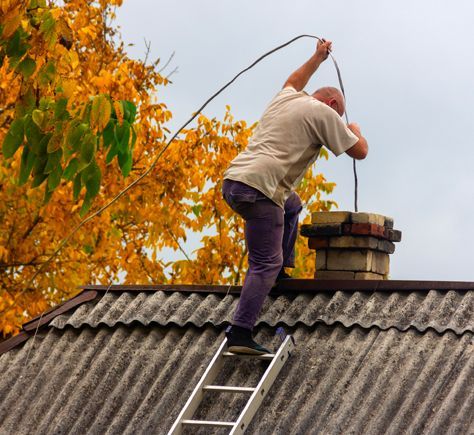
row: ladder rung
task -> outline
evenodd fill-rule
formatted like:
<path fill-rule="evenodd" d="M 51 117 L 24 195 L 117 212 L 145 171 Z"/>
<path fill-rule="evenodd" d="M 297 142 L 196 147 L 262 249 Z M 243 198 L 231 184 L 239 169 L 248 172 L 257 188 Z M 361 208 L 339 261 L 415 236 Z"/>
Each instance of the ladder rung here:
<path fill-rule="evenodd" d="M 203 387 L 203 390 L 211 391 L 228 392 L 249 392 L 251 393 L 255 391 L 255 388 L 249 387 L 227 386 L 211 385 L 207 385 Z"/>
<path fill-rule="evenodd" d="M 237 354 L 230 352 L 225 352 L 222 354 L 224 357 L 228 357 L 247 358 L 255 359 L 268 360 L 272 360 L 275 356 L 275 354 L 269 354 L 255 355 Z"/>
<path fill-rule="evenodd" d="M 229 427 L 234 427 L 236 423 L 232 422 L 215 421 L 201 420 L 182 420 L 181 424 L 192 425 L 206 426 Z"/>

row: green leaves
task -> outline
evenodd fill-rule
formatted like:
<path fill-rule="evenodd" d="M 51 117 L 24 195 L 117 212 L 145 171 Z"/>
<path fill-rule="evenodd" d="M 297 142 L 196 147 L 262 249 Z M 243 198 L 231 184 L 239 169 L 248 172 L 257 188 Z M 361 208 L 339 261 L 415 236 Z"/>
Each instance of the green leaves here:
<path fill-rule="evenodd" d="M 84 136 L 81 146 L 80 157 L 80 162 L 86 167 L 93 159 L 95 155 L 97 138 L 89 133 Z"/>
<path fill-rule="evenodd" d="M 103 142 L 104 148 L 108 148 L 112 143 L 115 137 L 114 128 L 114 121 L 110 120 L 107 125 L 103 131 Z"/>
<path fill-rule="evenodd" d="M 109 164 L 116 156 L 123 176 L 127 178 L 132 168 L 133 160 L 132 153 L 137 137 L 134 129 L 131 123 L 134 121 L 136 114 L 136 108 L 133 103 L 126 101 L 120 101 L 120 106 L 123 110 L 123 121 L 121 124 L 114 116 L 109 122 L 103 132 L 103 142 L 104 148 L 110 148 L 106 157 L 106 163 Z"/>
<path fill-rule="evenodd" d="M 22 117 L 13 121 L 8 132 L 7 133 L 3 142 L 2 149 L 5 158 L 11 158 L 15 153 L 23 142 L 24 136 L 24 121 Z"/>
<path fill-rule="evenodd" d="M 86 194 L 80 212 L 82 218 L 90 208 L 92 203 L 93 198 L 99 193 L 100 189 L 101 177 L 101 173 L 100 169 L 94 161 L 86 168 L 82 171 L 81 176 L 81 182 L 86 188 Z"/>
<path fill-rule="evenodd" d="M 39 74 L 39 83 L 43 86 L 45 86 L 54 81 L 56 74 L 56 69 L 55 65 L 51 62 L 48 62 L 40 69 Z"/>
<path fill-rule="evenodd" d="M 72 151 L 79 151 L 81 146 L 80 142 L 81 142 L 83 136 L 89 129 L 87 125 L 78 121 L 73 121 L 70 127 L 67 138 L 67 144 L 71 147 Z"/>
<path fill-rule="evenodd" d="M 63 173 L 63 178 L 69 181 L 71 181 L 76 173 L 79 167 L 79 160 L 76 158 L 71 159 L 71 160 L 66 168 Z"/>
<path fill-rule="evenodd" d="M 124 153 L 128 150 L 128 147 L 130 139 L 130 124 L 125 119 L 122 125 L 117 124 L 115 127 L 115 138 L 118 148 L 119 152 Z"/>
<path fill-rule="evenodd" d="M 134 122 L 136 114 L 136 107 L 132 102 L 124 100 L 122 100 L 121 103 L 124 110 L 124 114 L 123 117 L 130 125 Z"/>
<path fill-rule="evenodd" d="M 59 121 L 60 120 L 65 120 L 70 118 L 70 116 L 67 110 L 67 106 L 68 100 L 65 98 L 61 98 L 55 103 L 54 108 L 54 118 Z"/>
<path fill-rule="evenodd" d="M 33 167 L 33 180 L 30 186 L 34 188 L 40 186 L 48 177 L 48 175 L 44 173 L 44 170 L 46 166 L 48 158 L 44 156 L 40 156 L 35 159 L 35 161 Z"/>
<path fill-rule="evenodd" d="M 46 12 L 41 18 L 40 31 L 44 36 L 45 41 L 47 42 L 50 48 L 53 46 L 56 41 L 57 37 L 56 26 L 56 22 L 54 18 L 50 12 Z"/>
<path fill-rule="evenodd" d="M 127 177 L 131 170 L 132 166 L 132 153 L 128 150 L 124 153 L 119 152 L 118 157 L 119 166 L 120 166 L 123 177 Z"/>
<path fill-rule="evenodd" d="M 85 193 L 80 213 L 85 214 L 90 208 L 94 198 L 99 193 L 102 174 L 96 160 L 101 142 L 103 151 L 108 150 L 105 160 L 108 165 L 116 157 L 122 176 L 127 177 L 132 170 L 133 160 L 133 150 L 137 136 L 132 124 L 136 117 L 136 106 L 128 101 L 118 101 L 112 106 L 109 95 L 97 95 L 73 115 L 68 111 L 68 100 L 62 96 L 56 100 L 52 97 L 42 97 L 38 103 L 33 99 L 30 103 L 22 105 L 21 112 L 22 116 L 13 121 L 3 143 L 3 153 L 5 158 L 11 158 L 23 144 L 18 181 L 18 185 L 24 185 L 32 176 L 31 187 L 38 187 L 46 181 L 44 204 L 48 201 L 56 188 L 60 185 L 61 181 L 72 182 L 73 198 L 78 200 L 85 186 Z M 26 78 L 36 71 L 36 63 L 27 56 L 16 68 Z M 54 80 L 55 67 L 47 64 L 39 72 L 39 80 Z M 120 119 L 117 119 L 116 110 L 120 110 Z"/>
<path fill-rule="evenodd" d="M 34 122 L 31 116 L 29 115 L 28 115 L 25 120 L 25 133 L 27 140 L 27 141 L 30 145 L 31 146 L 38 144 L 41 140 L 43 135 L 39 128 Z"/>
<path fill-rule="evenodd" d="M 10 59 L 10 64 L 12 68 L 16 67 L 29 48 L 30 47 L 26 41 L 27 36 L 24 31 L 19 27 L 14 33 L 11 38 L 7 41 L 5 49 L 6 54 Z"/>
<path fill-rule="evenodd" d="M 83 185 L 85 185 L 88 194 L 92 197 L 96 196 L 99 192 L 100 189 L 101 173 L 100 169 L 97 164 L 93 162 L 86 168 L 81 172 L 81 181 Z"/>
<path fill-rule="evenodd" d="M 201 213 L 202 209 L 202 205 L 200 204 L 196 205 L 193 205 L 191 209 L 193 213 L 196 217 L 199 217 Z"/>
<path fill-rule="evenodd" d="M 38 110 L 34 109 L 32 113 L 32 119 L 35 124 L 41 129 L 43 128 L 43 125 L 45 117 L 45 112 Z"/>
<path fill-rule="evenodd" d="M 29 177 L 34 164 L 36 156 L 30 149 L 28 145 L 25 145 L 23 149 L 20 168 L 19 181 L 19 185 L 21 186 L 25 184 Z"/>
<path fill-rule="evenodd" d="M 54 152 L 48 154 L 48 159 L 44 171 L 45 174 L 50 174 L 56 170 L 58 166 L 61 166 L 61 162 L 62 154 L 63 154 L 62 149 L 59 149 Z"/>
<path fill-rule="evenodd" d="M 36 68 L 36 62 L 32 59 L 30 57 L 26 57 L 23 61 L 20 62 L 16 69 L 19 72 L 25 77 L 23 78 L 28 78 L 35 72 Z"/>
<path fill-rule="evenodd" d="M 48 181 L 48 186 L 47 190 L 50 192 L 53 192 L 59 184 L 60 183 L 63 172 L 61 165 L 59 165 L 55 167 L 55 169 L 49 174 Z"/>

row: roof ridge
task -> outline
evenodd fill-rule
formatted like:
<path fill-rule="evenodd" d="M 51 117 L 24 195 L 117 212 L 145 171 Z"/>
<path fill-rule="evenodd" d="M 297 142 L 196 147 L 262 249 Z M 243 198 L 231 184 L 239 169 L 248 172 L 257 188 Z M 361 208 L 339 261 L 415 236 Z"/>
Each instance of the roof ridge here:
<path fill-rule="evenodd" d="M 335 306 L 337 311 L 338 304 L 347 302 L 343 296 L 338 299 L 337 293 L 344 295 L 354 293 L 349 299 L 350 300 L 357 294 L 362 295 L 362 303 L 366 303 L 363 298 L 371 288 L 367 281 L 359 281 L 359 289 L 346 290 L 344 286 L 358 281 L 333 281 L 299 280 L 289 280 L 283 289 L 281 287 L 269 295 L 277 300 L 283 296 L 294 297 L 291 302 L 296 301 L 300 295 L 313 295 L 313 300 L 329 293 L 334 293 L 324 310 L 327 318 L 322 318 L 318 312 L 301 312 L 300 317 L 304 314 L 310 317 L 307 322 L 297 319 L 287 321 L 288 327 L 301 323 L 311 327 L 319 323 L 330 326 L 340 322 L 344 327 L 348 328 L 356 325 L 364 329 L 376 327 L 382 330 L 387 330 L 393 327 L 401 332 L 414 329 L 422 333 L 431 328 L 439 334 L 450 331 L 459 336 L 474 331 L 470 324 L 461 327 L 457 330 L 447 322 L 443 326 L 438 328 L 428 321 L 418 321 L 413 318 L 416 314 L 410 313 L 397 324 L 384 324 L 384 322 L 373 318 L 373 307 L 369 308 L 368 320 L 364 322 L 354 315 L 354 302 L 341 312 L 330 311 Z M 117 293 L 135 295 L 149 292 L 166 294 L 170 292 L 189 296 L 193 294 L 201 296 L 205 299 L 211 295 L 226 296 L 230 294 L 234 299 L 240 292 L 241 286 L 228 286 L 165 285 L 161 286 L 85 286 L 79 294 L 24 324 L 21 333 L 0 343 L 0 355 L 27 340 L 36 329 L 49 325 L 58 329 L 64 329 L 68 321 L 61 326 L 57 324 L 50 325 L 53 322 L 58 323 L 58 317 L 83 304 L 92 301 L 101 295 L 100 301 L 108 293 L 113 294 Z M 379 286 L 385 283 L 392 283 L 376 290 L 372 290 L 372 295 L 379 294 L 397 294 L 406 295 L 423 293 L 420 288 L 431 288 L 430 292 L 440 293 L 459 292 L 471 294 L 470 289 L 466 289 L 466 284 L 474 284 L 474 283 L 451 282 L 449 286 L 445 282 L 441 289 L 441 281 L 427 281 L 419 282 L 405 281 L 406 291 L 398 292 L 388 290 L 395 283 L 400 281 L 382 281 L 375 286 Z M 221 316 L 220 320 L 205 320 L 201 323 L 189 319 L 197 313 L 194 309 L 183 322 L 175 321 L 171 315 L 163 321 L 167 324 L 180 326 L 191 325 L 198 327 L 208 324 L 216 326 L 228 324 L 229 320 L 218 313 L 217 316 Z M 93 327 L 100 325 L 106 325 L 110 327 L 116 324 L 130 325 L 135 321 L 143 325 L 163 324 L 153 318 L 147 322 L 135 317 L 128 321 L 117 318 L 108 323 L 101 318 L 95 323 L 82 318 L 80 326 L 69 323 L 72 327 L 77 328 L 84 324 Z M 462 308 L 461 315 L 471 306 L 470 295 L 466 304 L 460 302 L 453 308 L 453 297 L 445 303 L 445 299 L 442 299 L 442 308 L 447 310 L 451 317 Z M 257 323 L 273 326 L 279 323 L 279 321 L 270 322 L 264 317 Z M 433 302 L 427 296 L 423 302 L 427 301 L 428 309 Z M 353 321 L 341 320 L 341 316 L 345 318 L 353 316 Z M 326 301 L 320 299 L 318 303 L 326 303 Z M 302 307 L 296 304 L 296 311 Z M 205 308 L 201 315 L 206 316 Z M 427 309 L 421 302 L 420 307 Z M 311 314 L 318 316 L 311 319 Z M 432 298 L 436 302 L 436 295 Z M 408 288 L 413 288 L 409 293 Z M 388 312 L 392 309 L 389 305 Z M 402 309 L 399 314 L 404 314 Z M 211 292 L 209 288 L 216 290 Z M 108 309 L 106 315 L 110 315 Z M 295 288 L 301 289 L 297 292 Z M 216 310 L 217 306 L 211 308 Z M 280 310 L 285 309 L 284 305 Z M 124 315 L 125 310 L 120 314 Z M 431 284 L 439 283 L 435 286 Z"/>

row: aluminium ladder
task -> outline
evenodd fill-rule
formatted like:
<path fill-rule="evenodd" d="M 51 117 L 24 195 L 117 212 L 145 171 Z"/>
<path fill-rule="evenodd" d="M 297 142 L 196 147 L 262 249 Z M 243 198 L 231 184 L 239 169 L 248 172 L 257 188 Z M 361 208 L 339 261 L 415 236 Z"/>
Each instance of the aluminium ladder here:
<path fill-rule="evenodd" d="M 244 355 L 225 352 L 227 339 L 225 338 L 192 393 L 167 435 L 177 435 L 181 434 L 184 426 L 207 427 L 224 427 L 230 430 L 229 434 L 235 435 L 244 433 L 258 409 L 265 396 L 269 390 L 281 369 L 289 357 L 294 347 L 294 339 L 288 334 L 275 354 L 251 355 Z M 246 393 L 252 393 L 248 401 L 237 420 L 233 422 L 198 420 L 191 420 L 194 413 L 203 399 L 204 391 L 213 392 Z M 245 387 L 211 385 L 218 374 L 223 365 L 225 358 L 248 358 L 271 361 L 269 365 L 255 388 Z"/>

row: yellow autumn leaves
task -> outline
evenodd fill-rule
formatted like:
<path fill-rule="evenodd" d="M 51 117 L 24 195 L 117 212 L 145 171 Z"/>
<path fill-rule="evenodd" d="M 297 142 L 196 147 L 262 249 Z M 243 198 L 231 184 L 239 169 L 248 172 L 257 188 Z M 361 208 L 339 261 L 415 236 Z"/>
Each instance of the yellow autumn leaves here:
<path fill-rule="evenodd" d="M 90 119 L 90 123 L 92 130 L 102 132 L 106 126 L 109 122 L 111 115 L 112 111 L 112 107 L 108 97 L 104 95 L 98 95 L 93 98 L 91 108 Z M 123 118 L 123 112 L 121 104 L 118 102 L 113 103 L 121 108 L 116 108 L 116 112 L 120 123 L 122 122 Z"/>
<path fill-rule="evenodd" d="M 78 193 L 78 203 L 71 197 L 75 187 L 67 177 L 76 170 L 65 168 L 60 177 L 53 177 L 54 192 L 47 206 L 43 204 L 43 192 L 19 181 L 19 168 L 29 164 L 29 155 L 18 151 L 10 158 L 0 157 L 0 330 L 5 335 L 17 332 L 24 321 L 76 294 L 78 285 L 90 283 L 164 284 L 169 283 L 218 284 L 241 282 L 246 268 L 246 255 L 242 220 L 231 211 L 221 196 L 222 174 L 232 158 L 246 146 L 254 127 L 241 120 L 235 120 L 228 106 L 223 119 L 210 119 L 203 115 L 174 142 L 152 172 L 131 191 L 75 235 L 61 253 L 33 282 L 29 289 L 24 286 L 63 239 L 80 220 L 78 213 L 86 199 Z M 31 122 L 24 122 L 33 140 L 38 126 L 47 128 L 47 118 L 53 112 L 64 125 L 64 135 L 57 134 L 49 146 L 50 154 L 60 159 L 92 138 L 85 137 L 81 119 L 71 124 L 62 110 L 74 114 L 90 103 L 89 124 L 100 140 L 89 143 L 80 159 L 68 161 L 71 166 L 88 164 L 91 151 L 95 156 L 97 168 L 91 166 L 83 181 L 96 191 L 96 169 L 102 173 L 101 187 L 92 205 L 93 209 L 100 207 L 124 188 L 123 167 L 129 172 L 131 181 L 148 168 L 169 137 L 167 126 L 172 114 L 165 103 L 156 99 L 157 90 L 169 82 L 158 72 L 157 64 L 128 58 L 117 38 L 111 5 L 120 5 L 121 1 L 102 1 L 70 0 L 52 9 L 43 1 L 35 0 L 43 21 L 49 12 L 57 24 L 39 29 L 31 28 L 35 69 L 27 79 L 4 63 L 0 68 L 0 143 L 4 139 L 21 107 L 31 108 Z M 322 198 L 335 187 L 320 175 L 309 173 L 298 191 L 309 211 L 329 209 L 333 203 Z M 315 261 L 302 239 L 298 243 L 297 272 L 300 276 L 312 276 Z M 35 2 L 0 0 L 1 20 L 13 9 L 21 14 Z M 120 165 L 108 143 L 109 139 L 133 145 L 123 152 Z M 167 247 L 180 253 L 180 261 L 171 261 L 162 252 Z M 190 233 L 196 233 L 201 241 L 197 248 L 188 242 Z M 41 43 L 44 32 L 51 32 L 52 47 Z M 117 121 L 113 131 L 106 128 L 114 115 Z M 28 25 L 21 20 L 11 23 L 9 27 Z M 19 50 L 19 65 L 27 55 Z M 12 144 L 16 146 L 17 136 L 13 135 Z"/>
<path fill-rule="evenodd" d="M 2 38 L 7 38 L 11 36 L 16 30 L 20 26 L 23 16 L 22 12 L 25 8 L 25 2 L 20 0 L 0 0 L 0 10 L 2 13 L 0 19 L 0 23 L 2 26 L 2 32 L 1 34 Z"/>

